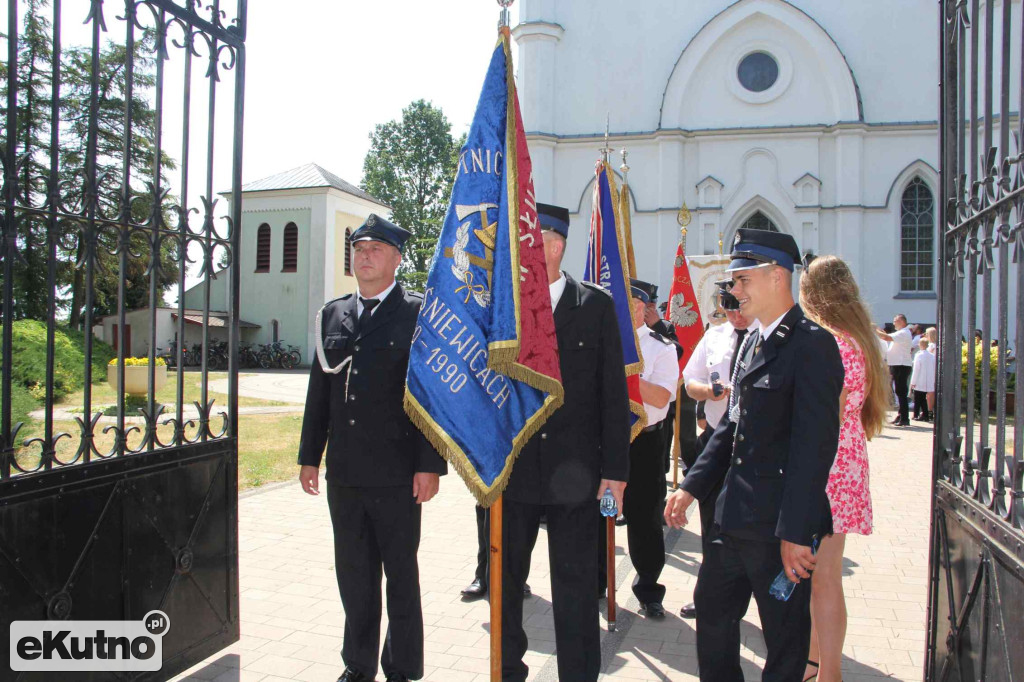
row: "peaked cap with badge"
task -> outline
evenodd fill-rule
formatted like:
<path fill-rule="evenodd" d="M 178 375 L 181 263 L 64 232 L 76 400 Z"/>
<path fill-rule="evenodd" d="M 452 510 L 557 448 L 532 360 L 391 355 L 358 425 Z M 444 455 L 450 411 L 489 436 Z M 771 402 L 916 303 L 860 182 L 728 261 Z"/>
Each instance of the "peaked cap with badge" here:
<path fill-rule="evenodd" d="M 413 233 L 375 214 L 371 213 L 366 220 L 351 236 L 351 242 L 354 244 L 361 241 L 377 241 L 389 244 L 401 251 Z"/>
<path fill-rule="evenodd" d="M 542 231 L 553 231 L 560 235 L 564 238 L 568 238 L 569 223 L 569 212 L 567 208 L 543 203 L 537 203 L 538 219 L 539 224 Z"/>
<path fill-rule="evenodd" d="M 792 272 L 796 264 L 800 263 L 801 255 L 795 239 L 790 235 L 784 233 L 765 230 L 747 229 L 738 229 L 731 254 L 732 260 L 726 272 L 776 265 L 783 267 Z"/>

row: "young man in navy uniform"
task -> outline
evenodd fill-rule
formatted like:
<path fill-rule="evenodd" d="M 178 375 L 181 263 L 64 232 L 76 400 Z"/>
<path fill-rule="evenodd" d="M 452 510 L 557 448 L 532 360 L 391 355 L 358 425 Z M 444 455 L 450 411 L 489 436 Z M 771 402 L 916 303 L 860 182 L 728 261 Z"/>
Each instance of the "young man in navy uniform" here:
<path fill-rule="evenodd" d="M 629 472 L 629 408 L 620 336 L 612 299 L 602 288 L 588 283 L 579 283 L 560 271 L 569 225 L 568 209 L 538 203 L 565 397 L 564 403 L 526 444 L 516 462 L 504 495 L 504 525 L 502 653 L 502 680 L 525 682 L 529 668 L 522 660 L 529 644 L 522 623 L 522 596 L 542 514 L 546 519 L 559 679 L 568 682 L 592 682 L 598 679 L 601 657 L 595 557 L 598 547 L 599 498 L 607 487 L 612 490 L 620 510 Z"/>
<path fill-rule="evenodd" d="M 407 292 L 394 279 L 409 232 L 373 214 L 352 235 L 353 267 L 359 291 L 328 302 L 317 314 L 315 336 L 317 356 L 312 363 L 298 457 L 301 487 L 307 494 L 318 495 L 318 470 L 326 444 L 327 494 L 335 541 L 335 568 L 346 619 L 342 656 L 346 667 L 338 682 L 372 681 L 376 673 L 379 644 L 382 569 L 387 575 L 388 632 L 380 663 L 388 682 L 416 679 L 423 677 L 423 628 L 417 560 L 422 504 L 435 496 L 447 465 L 404 413 L 403 400 L 411 340 L 422 300 L 421 295 Z"/>
<path fill-rule="evenodd" d="M 792 298 L 792 273 L 801 256 L 792 237 L 781 233 L 740 229 L 732 251 L 733 292 L 744 316 L 759 323 L 743 342 L 734 373 L 728 410 L 678 491 L 669 496 L 664 517 L 673 527 L 685 526 L 687 509 L 695 499 L 704 499 L 724 476 L 724 485 L 717 499 L 712 537 L 706 545 L 695 592 L 698 660 L 702 682 L 743 682 L 744 676 L 740 666 L 740 623 L 754 594 L 768 651 L 762 677 L 765 682 L 801 682 L 810 638 L 810 577 L 816 561 L 811 548 L 817 539 L 831 531 L 831 512 L 825 488 L 838 445 L 839 401 L 845 373 L 833 335 L 807 319 Z M 797 586 L 787 601 L 769 595 L 769 587 L 781 570 Z"/>

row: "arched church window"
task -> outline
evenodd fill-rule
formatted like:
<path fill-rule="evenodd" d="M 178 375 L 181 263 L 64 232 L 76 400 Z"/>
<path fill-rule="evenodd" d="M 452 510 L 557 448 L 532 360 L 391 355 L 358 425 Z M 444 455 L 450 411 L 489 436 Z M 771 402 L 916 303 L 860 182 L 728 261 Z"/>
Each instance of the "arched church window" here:
<path fill-rule="evenodd" d="M 271 229 L 269 225 L 265 223 L 260 225 L 257 231 L 256 266 L 255 272 L 260 273 L 266 273 L 270 271 Z"/>
<path fill-rule="evenodd" d="M 351 240 L 352 232 L 352 228 L 346 228 L 344 239 L 345 252 L 344 259 L 344 274 L 347 276 L 352 276 L 352 245 Z"/>
<path fill-rule="evenodd" d="M 746 220 L 740 227 L 740 229 L 749 229 L 770 231 L 775 232 L 779 232 L 778 228 L 762 211 L 757 211 Z"/>
<path fill-rule="evenodd" d="M 901 257 L 900 290 L 906 292 L 934 292 L 934 206 L 933 195 L 927 184 L 919 177 L 915 177 L 907 186 L 902 196 L 901 207 Z"/>
<path fill-rule="evenodd" d="M 283 248 L 283 263 L 282 272 L 287 272 L 291 273 L 296 272 L 297 268 L 298 246 L 298 227 L 293 223 L 288 223 L 285 227 L 284 231 Z"/>
<path fill-rule="evenodd" d="M 750 92 L 764 92 L 773 86 L 779 77 L 779 66 L 774 57 L 765 52 L 758 51 L 747 55 L 740 62 L 737 68 L 737 77 L 741 85 Z"/>

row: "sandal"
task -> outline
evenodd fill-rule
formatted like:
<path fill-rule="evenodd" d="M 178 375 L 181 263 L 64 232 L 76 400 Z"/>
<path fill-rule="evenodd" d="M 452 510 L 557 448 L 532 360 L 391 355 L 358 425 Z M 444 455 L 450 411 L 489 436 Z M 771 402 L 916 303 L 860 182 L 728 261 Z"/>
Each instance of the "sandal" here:
<path fill-rule="evenodd" d="M 803 682 L 809 682 L 817 678 L 817 672 L 808 677 L 803 678 Z M 818 663 L 809 659 L 807 661 L 807 665 L 811 666 L 817 670 L 819 667 Z"/>

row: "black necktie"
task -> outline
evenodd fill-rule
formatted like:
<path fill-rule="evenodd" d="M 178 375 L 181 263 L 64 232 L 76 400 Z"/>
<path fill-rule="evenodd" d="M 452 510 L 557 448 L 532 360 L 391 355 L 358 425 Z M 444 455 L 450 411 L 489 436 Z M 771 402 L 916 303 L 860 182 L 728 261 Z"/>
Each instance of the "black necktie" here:
<path fill-rule="evenodd" d="M 358 319 L 358 327 L 361 331 L 369 321 L 371 317 L 372 312 L 376 306 L 381 302 L 376 298 L 365 299 L 360 296 L 360 301 L 363 307 L 363 310 Z"/>
<path fill-rule="evenodd" d="M 732 377 L 740 352 L 743 342 L 748 330 L 746 328 L 741 330 L 736 330 L 736 337 L 733 350 L 729 372 L 729 376 Z"/>

